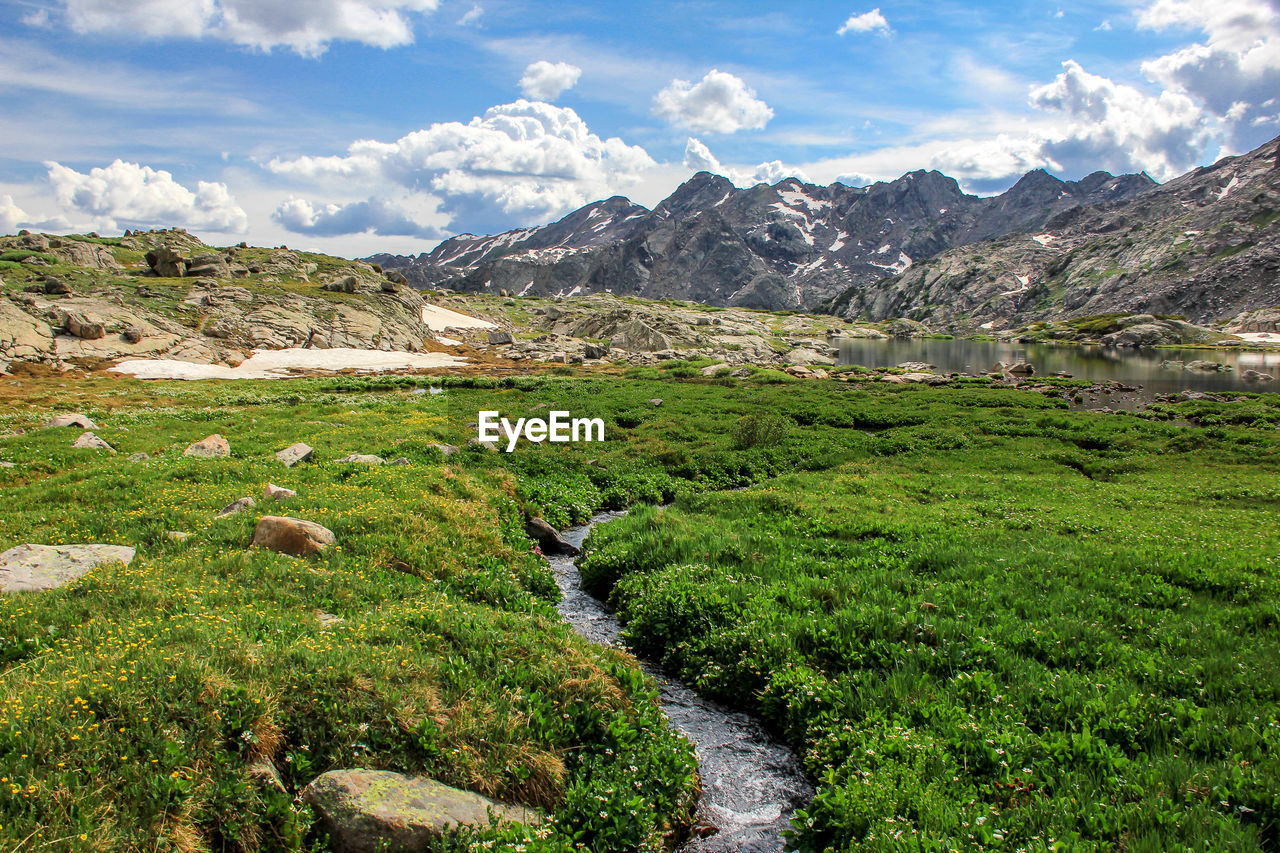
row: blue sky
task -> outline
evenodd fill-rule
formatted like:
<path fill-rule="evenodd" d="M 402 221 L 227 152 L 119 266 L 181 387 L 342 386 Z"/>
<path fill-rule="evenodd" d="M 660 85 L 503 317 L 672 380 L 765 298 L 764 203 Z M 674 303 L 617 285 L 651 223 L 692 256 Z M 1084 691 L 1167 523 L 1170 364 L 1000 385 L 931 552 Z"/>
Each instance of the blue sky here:
<path fill-rule="evenodd" d="M 742 185 L 794 175 L 821 183 L 886 181 L 916 168 L 939 168 L 974 192 L 998 192 L 1033 167 L 1074 179 L 1099 168 L 1115 172 L 1145 170 L 1162 181 L 1225 154 L 1245 151 L 1280 133 L 1280 0 L 1137 0 L 1051 4 L 1032 2 L 598 2 L 540 3 L 490 0 L 0 0 L 0 232 L 25 227 L 59 231 L 183 225 L 213 241 L 299 246 L 349 255 L 423 251 L 448 234 L 542 223 L 599 197 L 622 193 L 651 206 L 700 167 L 720 172 Z"/>

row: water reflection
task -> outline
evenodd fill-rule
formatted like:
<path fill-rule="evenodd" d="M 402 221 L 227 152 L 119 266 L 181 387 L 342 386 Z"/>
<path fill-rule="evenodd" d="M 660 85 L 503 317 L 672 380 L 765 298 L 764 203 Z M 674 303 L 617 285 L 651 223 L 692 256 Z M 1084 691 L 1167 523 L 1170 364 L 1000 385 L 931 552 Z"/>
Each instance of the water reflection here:
<path fill-rule="evenodd" d="M 878 340 L 838 339 L 840 365 L 857 364 L 872 368 L 892 367 L 904 362 L 925 362 L 935 365 L 939 372 L 957 372 L 974 375 L 987 373 L 997 362 L 1030 362 L 1040 377 L 1066 371 L 1074 378 L 1097 382 L 1114 381 L 1129 385 L 1142 385 L 1145 395 L 1193 390 L 1209 392 L 1242 391 L 1280 391 L 1280 381 L 1266 383 L 1246 382 L 1240 375 L 1247 369 L 1280 377 L 1280 352 L 1242 352 L 1227 350 L 1109 348 L 1089 345 L 1060 345 L 970 341 L 899 339 Z M 1200 360 L 1224 363 L 1234 368 L 1228 372 L 1189 371 L 1167 363 L 1180 361 L 1186 363 Z"/>

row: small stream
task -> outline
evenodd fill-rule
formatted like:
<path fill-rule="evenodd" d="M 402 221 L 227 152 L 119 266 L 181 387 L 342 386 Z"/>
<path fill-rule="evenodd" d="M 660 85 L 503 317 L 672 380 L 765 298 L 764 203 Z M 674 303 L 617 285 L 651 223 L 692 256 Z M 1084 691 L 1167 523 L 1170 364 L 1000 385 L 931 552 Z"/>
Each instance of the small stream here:
<path fill-rule="evenodd" d="M 814 791 L 793 751 L 772 737 L 755 719 L 702 698 L 652 664 L 642 663 L 642 667 L 660 686 L 662 707 L 675 728 L 695 745 L 704 789 L 697 820 L 719 828 L 715 834 L 690 840 L 678 849 L 684 853 L 775 853 L 784 849 L 781 833 L 788 828 L 792 813 L 811 800 Z M 558 607 L 563 617 L 579 634 L 601 645 L 622 648 L 620 622 L 606 611 L 602 603 L 582 590 L 579 572 L 571 556 L 548 556 L 563 597 Z M 587 524 L 562 531 L 562 538 L 579 548 L 593 526 L 619 518 L 626 513 L 608 512 L 596 515 Z"/>

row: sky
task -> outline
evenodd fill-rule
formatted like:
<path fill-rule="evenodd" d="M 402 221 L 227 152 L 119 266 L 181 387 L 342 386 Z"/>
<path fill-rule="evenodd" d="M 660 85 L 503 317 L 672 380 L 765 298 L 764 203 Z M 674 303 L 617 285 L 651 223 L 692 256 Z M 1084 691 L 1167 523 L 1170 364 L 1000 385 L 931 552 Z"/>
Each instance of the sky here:
<path fill-rule="evenodd" d="M 921 0 L 854 2 L 687 0 L 535 2 L 484 0 L 0 0 L 0 234 L 23 228 L 61 233 L 181 226 L 215 244 L 286 245 L 352 257 L 381 252 L 416 254 L 457 233 L 490 233 L 553 220 L 591 201 L 619 194 L 651 207 L 698 170 L 715 171 L 744 186 L 791 177 L 861 186 L 918 169 L 938 169 L 978 194 L 999 192 L 1036 167 L 1071 180 L 1095 171 L 1146 172 L 1161 182 L 1229 154 L 1246 152 L 1280 133 L 1280 0 L 1126 0 L 1081 2 Z"/>

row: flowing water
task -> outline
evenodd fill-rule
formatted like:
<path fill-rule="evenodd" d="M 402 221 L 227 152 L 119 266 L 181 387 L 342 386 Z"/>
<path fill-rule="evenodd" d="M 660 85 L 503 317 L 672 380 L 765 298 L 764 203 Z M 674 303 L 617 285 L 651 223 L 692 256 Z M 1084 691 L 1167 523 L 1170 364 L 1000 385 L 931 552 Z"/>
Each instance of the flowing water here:
<path fill-rule="evenodd" d="M 1131 348 L 1107 348 L 1091 345 L 1057 345 L 949 340 L 892 339 L 881 340 L 841 338 L 837 341 L 840 365 L 856 364 L 871 368 L 892 367 L 905 362 L 923 362 L 935 365 L 938 371 L 978 375 L 987 373 L 997 362 L 1030 362 L 1036 369 L 1036 375 L 1045 376 L 1064 370 L 1075 378 L 1096 382 L 1114 381 L 1143 387 L 1144 396 L 1190 390 L 1214 393 L 1236 391 L 1280 391 L 1280 352 L 1247 352 L 1235 350 L 1211 350 Z M 1188 362 L 1206 360 L 1230 365 L 1234 369 L 1228 372 L 1189 371 L 1166 363 L 1175 361 Z M 1262 383 L 1244 381 L 1241 374 L 1250 369 L 1274 376 L 1277 381 Z"/>
<path fill-rule="evenodd" d="M 793 752 L 770 735 L 756 720 L 700 697 L 653 665 L 641 664 L 660 687 L 662 707 L 675 728 L 696 746 L 704 793 L 699 808 L 698 821 L 718 827 L 718 833 L 690 840 L 679 849 L 688 853 L 767 853 L 784 850 L 781 834 L 795 809 L 808 803 L 814 791 Z M 604 646 L 621 647 L 619 621 L 581 587 L 580 576 L 572 556 L 549 556 L 550 563 L 563 596 L 559 609 L 565 620 L 581 635 Z M 612 512 L 597 515 L 586 524 L 563 531 L 562 538 L 579 548 L 592 526 L 621 517 L 624 513 Z"/>

